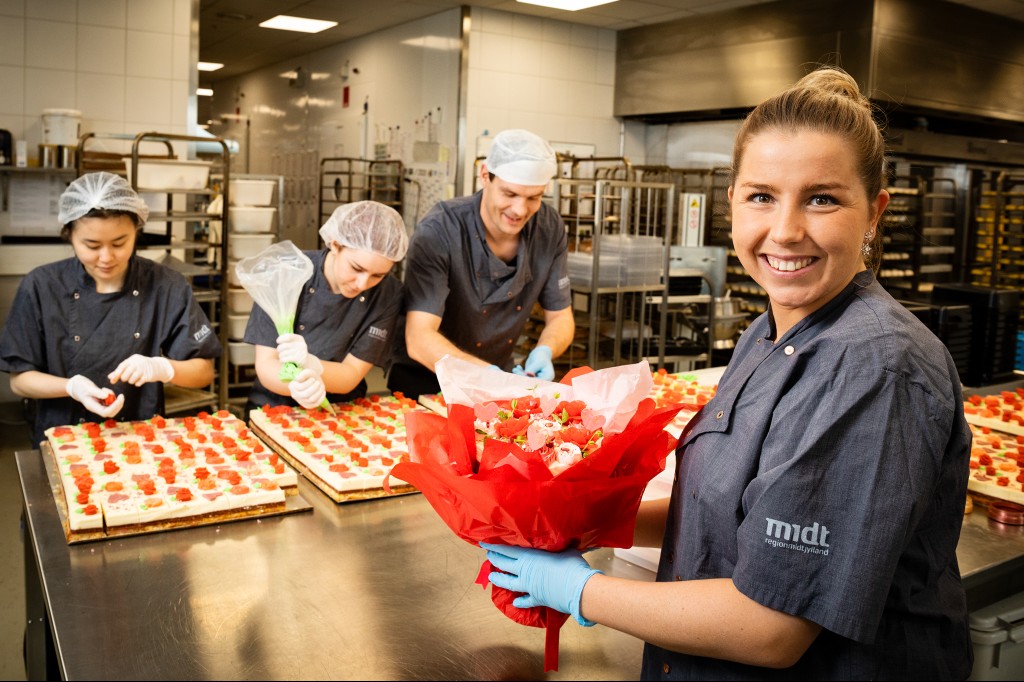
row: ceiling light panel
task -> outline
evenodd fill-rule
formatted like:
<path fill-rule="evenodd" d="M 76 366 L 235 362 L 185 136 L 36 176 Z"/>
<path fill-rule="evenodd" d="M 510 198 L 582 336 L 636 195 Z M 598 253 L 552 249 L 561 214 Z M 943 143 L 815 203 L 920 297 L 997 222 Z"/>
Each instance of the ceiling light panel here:
<path fill-rule="evenodd" d="M 545 7 L 555 9 L 570 11 L 575 11 L 587 9 L 617 1 L 618 0 L 517 0 L 517 2 Z"/>
<path fill-rule="evenodd" d="M 338 22 L 312 19 L 283 15 L 278 15 L 259 24 L 260 27 L 308 33 L 318 33 L 338 25 Z"/>

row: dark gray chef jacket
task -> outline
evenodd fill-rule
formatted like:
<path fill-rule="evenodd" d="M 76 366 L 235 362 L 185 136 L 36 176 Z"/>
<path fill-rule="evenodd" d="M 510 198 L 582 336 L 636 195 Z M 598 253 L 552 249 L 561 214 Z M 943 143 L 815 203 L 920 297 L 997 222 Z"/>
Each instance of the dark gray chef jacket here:
<path fill-rule="evenodd" d="M 486 245 L 486 230 L 480 214 L 482 190 L 470 196 L 440 202 L 431 209 L 416 228 L 411 240 L 405 268 L 404 298 L 406 311 L 426 312 L 441 317 L 440 333 L 458 348 L 508 371 L 513 365 L 512 351 L 536 302 L 545 310 L 556 311 L 569 307 L 571 300 L 567 270 L 567 240 L 563 222 L 555 209 L 544 203 L 523 228 L 515 261 L 507 263 L 494 255 Z M 423 367 L 409 358 L 405 349 L 404 326 L 396 338 L 395 363 Z"/>
<path fill-rule="evenodd" d="M 841 294 L 776 340 L 770 312 L 758 317 L 742 335 L 714 397 L 688 426 L 679 443 L 676 478 L 657 579 L 661 581 L 731 578 L 742 593 L 766 607 L 814 621 L 823 630 L 794 668 L 777 671 L 673 652 L 647 644 L 642 673 L 645 679 L 963 679 L 971 672 L 972 656 L 966 605 L 955 552 L 963 518 L 971 437 L 963 412 L 961 387 L 953 361 L 943 344 L 864 270 Z"/>

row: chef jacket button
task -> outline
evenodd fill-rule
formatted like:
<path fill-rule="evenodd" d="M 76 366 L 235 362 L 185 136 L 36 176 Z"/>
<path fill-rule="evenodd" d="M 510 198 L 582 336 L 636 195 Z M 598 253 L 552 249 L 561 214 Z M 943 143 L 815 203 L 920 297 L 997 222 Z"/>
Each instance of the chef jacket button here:
<path fill-rule="evenodd" d="M 78 421 L 79 424 L 81 424 L 85 422 L 86 421 L 84 417 L 80 417 Z"/>
<path fill-rule="evenodd" d="M 669 674 L 671 669 L 669 664 L 664 662 L 663 667 L 663 673 L 667 675 L 668 674 Z"/>
<path fill-rule="evenodd" d="M 513 295 L 510 291 L 507 295 L 508 298 L 512 298 Z"/>
<path fill-rule="evenodd" d="M 81 338 L 79 335 L 75 335 L 74 337 L 74 341 L 77 342 L 78 342 L 82 339 Z"/>
<path fill-rule="evenodd" d="M 482 342 L 477 342 L 476 345 L 477 348 L 482 347 Z"/>
<path fill-rule="evenodd" d="M 724 415 L 724 410 L 720 410 L 716 415 L 716 419 L 721 419 Z"/>
<path fill-rule="evenodd" d="M 305 328 L 304 324 L 301 324 L 297 326 L 299 331 L 304 331 L 305 329 Z"/>
<path fill-rule="evenodd" d="M 758 344 L 762 343 L 763 339 L 761 338 L 757 338 L 756 341 L 757 345 Z"/>
<path fill-rule="evenodd" d="M 139 339 L 141 335 L 139 332 L 135 332 L 133 335 L 133 336 L 135 339 Z"/>
<path fill-rule="evenodd" d="M 675 581 L 682 581 L 682 577 L 679 575 L 675 575 L 674 578 Z"/>
<path fill-rule="evenodd" d="M 365 296 L 360 296 L 359 299 L 360 302 L 365 302 Z"/>
<path fill-rule="evenodd" d="M 788 356 L 792 355 L 795 352 L 795 348 L 791 345 L 789 345 L 784 348 L 784 353 Z"/>
<path fill-rule="evenodd" d="M 315 292 L 315 288 L 311 287 L 308 289 L 308 293 L 310 294 L 314 294 Z"/>
<path fill-rule="evenodd" d="M 132 294 L 133 296 L 137 296 L 139 295 L 139 291 L 136 289 L 137 290 L 133 290 Z"/>
<path fill-rule="evenodd" d="M 80 295 L 78 291 L 74 292 L 73 297 L 76 301 L 77 300 L 80 298 Z"/>

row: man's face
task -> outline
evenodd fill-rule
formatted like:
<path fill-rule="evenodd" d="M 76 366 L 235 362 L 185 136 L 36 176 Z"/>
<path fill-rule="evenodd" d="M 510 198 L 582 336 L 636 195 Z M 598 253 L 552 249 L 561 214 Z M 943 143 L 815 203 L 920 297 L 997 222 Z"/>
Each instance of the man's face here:
<path fill-rule="evenodd" d="M 482 218 L 489 234 L 496 239 L 508 238 L 517 236 L 528 221 L 540 208 L 547 184 L 532 186 L 515 184 L 507 182 L 496 176 L 492 177 L 485 165 L 481 165 L 481 175 L 483 190 L 481 205 Z"/>

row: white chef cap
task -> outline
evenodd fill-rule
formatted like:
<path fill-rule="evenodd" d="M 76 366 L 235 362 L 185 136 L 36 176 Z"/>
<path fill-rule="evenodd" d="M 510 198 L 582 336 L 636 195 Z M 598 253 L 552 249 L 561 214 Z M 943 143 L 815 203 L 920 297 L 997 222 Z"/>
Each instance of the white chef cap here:
<path fill-rule="evenodd" d="M 523 129 L 508 129 L 495 136 L 485 162 L 488 171 L 506 181 L 514 184 L 532 186 L 546 185 L 557 172 L 556 155 L 550 144 L 535 134 Z"/>
<path fill-rule="evenodd" d="M 398 262 L 405 256 L 408 245 L 408 238 L 403 218 L 395 209 L 376 201 L 360 201 L 340 205 L 318 231 L 326 245 L 336 242 L 344 246 L 376 253 L 394 262 Z"/>
<path fill-rule="evenodd" d="M 126 180 L 121 176 L 102 171 L 83 175 L 72 182 L 63 193 L 59 200 L 58 222 L 63 226 L 81 218 L 94 209 L 103 209 L 113 211 L 124 211 L 138 216 L 137 226 L 143 225 L 148 218 L 149 211 L 148 207 Z"/>

